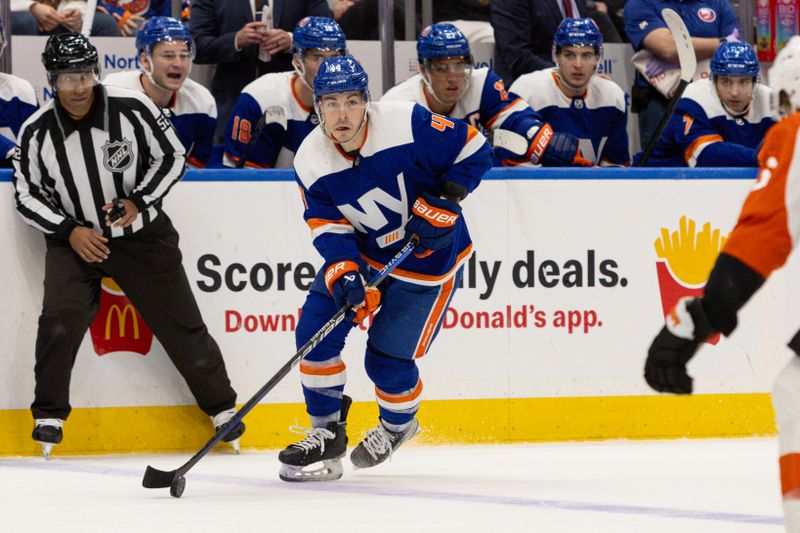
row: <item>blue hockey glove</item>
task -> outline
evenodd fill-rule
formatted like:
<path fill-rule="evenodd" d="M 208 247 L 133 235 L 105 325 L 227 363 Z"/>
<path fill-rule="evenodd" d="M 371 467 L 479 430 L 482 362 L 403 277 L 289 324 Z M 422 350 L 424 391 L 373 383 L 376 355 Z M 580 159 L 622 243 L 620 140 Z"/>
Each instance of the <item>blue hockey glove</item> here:
<path fill-rule="evenodd" d="M 376 309 L 380 304 L 381 293 L 375 288 L 366 289 L 364 279 L 361 274 L 362 260 L 350 260 L 332 261 L 326 266 L 325 275 L 326 285 L 335 302 L 336 307 L 340 308 L 348 304 L 354 307 L 355 314 L 353 318 L 354 322 L 360 322 Z"/>
<path fill-rule="evenodd" d="M 442 198 L 438 198 L 424 191 L 421 197 L 417 198 L 412 208 L 413 214 L 405 227 L 406 233 L 415 234 L 420 237 L 414 253 L 417 258 L 427 257 L 436 250 L 447 246 L 452 240 L 455 234 L 456 224 L 461 212 L 461 207 L 453 200 Z"/>
<path fill-rule="evenodd" d="M 691 394 L 693 389 L 693 380 L 686 370 L 686 365 L 706 339 L 715 332 L 699 299 L 685 297 L 680 300 L 666 317 L 666 324 L 655 338 L 648 352 L 644 375 L 646 381 L 653 389 L 659 392 L 682 394 Z"/>

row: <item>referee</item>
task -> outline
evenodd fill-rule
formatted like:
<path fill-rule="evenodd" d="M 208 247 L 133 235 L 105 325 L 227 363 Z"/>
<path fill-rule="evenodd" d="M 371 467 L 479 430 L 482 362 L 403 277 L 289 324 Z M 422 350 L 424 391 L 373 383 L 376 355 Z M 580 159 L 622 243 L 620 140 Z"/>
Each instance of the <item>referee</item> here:
<path fill-rule="evenodd" d="M 45 233 L 46 249 L 43 311 L 39 319 L 35 355 L 34 439 L 41 444 L 46 457 L 63 436 L 62 427 L 70 412 L 69 395 L 70 378 L 78 348 L 98 309 L 101 277 L 111 277 L 117 282 L 148 324 L 189 386 L 201 409 L 210 416 L 217 430 L 235 414 L 236 393 L 231 386 L 218 345 L 210 335 L 202 319 L 182 265 L 177 233 L 161 206 L 161 200 L 185 172 L 185 152 L 170 122 L 143 93 L 99 85 L 98 53 L 88 39 L 76 32 L 50 36 L 42 58 L 55 99 L 27 119 L 20 132 L 14 158 L 16 207 L 24 221 Z M 242 424 L 227 435 L 225 441 L 235 440 L 245 431 Z"/>

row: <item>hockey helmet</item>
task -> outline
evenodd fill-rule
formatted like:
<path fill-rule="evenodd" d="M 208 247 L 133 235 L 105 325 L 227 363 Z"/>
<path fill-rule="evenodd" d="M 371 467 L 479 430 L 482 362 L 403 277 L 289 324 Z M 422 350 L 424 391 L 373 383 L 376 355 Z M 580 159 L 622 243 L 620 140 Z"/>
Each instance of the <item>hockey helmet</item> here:
<path fill-rule="evenodd" d="M 757 78 L 760 70 L 760 65 L 755 52 L 752 46 L 743 42 L 733 41 L 731 42 L 724 42 L 719 45 L 711 61 L 710 68 L 713 75 L 736 76 Z"/>
<path fill-rule="evenodd" d="M 786 116 L 781 102 L 781 98 L 787 98 L 792 113 L 800 110 L 800 36 L 793 36 L 785 45 L 778 54 L 768 74 L 769 84 L 773 91 L 771 104 L 773 112 L 776 116 Z"/>
<path fill-rule="evenodd" d="M 366 72 L 356 59 L 351 55 L 336 56 L 325 59 L 322 63 L 314 80 L 314 93 L 315 99 L 327 94 L 346 92 L 361 92 L 367 101 L 369 99 L 368 82 L 368 77 Z"/>
<path fill-rule="evenodd" d="M 590 18 L 566 18 L 560 23 L 555 32 L 553 42 L 553 58 L 557 55 L 563 47 L 570 46 L 578 47 L 591 46 L 595 51 L 598 56 L 602 57 L 603 51 L 603 40 L 602 35 L 594 21 Z"/>
<path fill-rule="evenodd" d="M 427 64 L 434 59 L 452 57 L 463 57 L 467 64 L 472 65 L 473 61 L 469 42 L 462 32 L 454 25 L 449 23 L 432 24 L 423 29 L 417 41 L 418 63 Z"/>
<path fill-rule="evenodd" d="M 345 35 L 340 26 L 332 19 L 327 17 L 309 16 L 302 19 L 296 24 L 292 37 L 292 51 L 302 55 L 303 51 L 311 49 L 331 50 L 335 50 L 344 56 L 347 52 Z"/>
<path fill-rule="evenodd" d="M 175 18 L 163 16 L 157 16 L 148 19 L 145 23 L 139 30 L 136 37 L 135 44 L 138 53 L 144 53 L 149 56 L 156 44 L 163 42 L 169 42 L 182 41 L 186 42 L 189 49 L 190 54 L 194 55 L 194 47 L 192 38 L 188 27 Z"/>
<path fill-rule="evenodd" d="M 41 58 L 49 77 L 53 77 L 60 73 L 93 70 L 99 75 L 98 52 L 85 36 L 79 33 L 63 33 L 50 36 L 47 42 Z"/>

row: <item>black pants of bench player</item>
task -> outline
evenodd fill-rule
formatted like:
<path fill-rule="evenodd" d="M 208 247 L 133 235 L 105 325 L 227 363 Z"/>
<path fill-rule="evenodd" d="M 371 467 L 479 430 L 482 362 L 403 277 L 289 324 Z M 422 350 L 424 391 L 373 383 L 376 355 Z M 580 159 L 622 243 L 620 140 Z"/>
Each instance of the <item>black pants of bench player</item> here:
<path fill-rule="evenodd" d="M 185 380 L 201 409 L 210 416 L 235 406 L 236 394 L 231 386 L 220 350 L 203 321 L 181 261 L 182 256 L 178 246 L 179 236 L 167 215 L 161 212 L 155 220 L 132 236 L 112 239 L 107 244 L 111 254 L 101 263 L 87 263 L 74 252 L 68 242 L 47 238 L 43 309 L 39 319 L 35 353 L 35 398 L 31 408 L 34 418 L 52 418 L 67 419 L 70 412 L 69 393 L 71 374 L 79 347 L 99 307 L 101 281 L 103 277 L 112 277 L 137 309 Z"/>

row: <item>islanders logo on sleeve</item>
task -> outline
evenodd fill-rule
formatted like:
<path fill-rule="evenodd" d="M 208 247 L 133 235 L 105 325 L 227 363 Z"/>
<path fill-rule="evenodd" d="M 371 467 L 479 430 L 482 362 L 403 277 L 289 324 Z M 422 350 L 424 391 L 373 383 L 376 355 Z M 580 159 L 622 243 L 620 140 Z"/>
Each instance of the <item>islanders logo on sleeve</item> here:
<path fill-rule="evenodd" d="M 709 23 L 716 21 L 716 12 L 712 8 L 708 7 L 703 7 L 698 9 L 697 16 L 703 21 Z"/>
<path fill-rule="evenodd" d="M 727 239 L 718 229 L 712 229 L 710 222 L 706 222 L 698 234 L 696 222 L 684 215 L 680 218 L 678 230 L 670 232 L 669 228 L 660 228 L 661 235 L 654 243 L 657 257 L 656 268 L 663 312 L 665 319 L 681 297 L 688 296 L 702 296 L 704 288 L 717 257 Z M 718 333 L 705 341 L 716 345 L 720 337 Z"/>
<path fill-rule="evenodd" d="M 103 278 L 101 283 L 100 306 L 90 327 L 90 335 L 95 352 L 99 357 L 109 353 L 126 352 L 137 353 L 145 357 L 150 351 L 153 339 L 153 334 L 131 302 L 113 279 L 109 278 Z"/>

